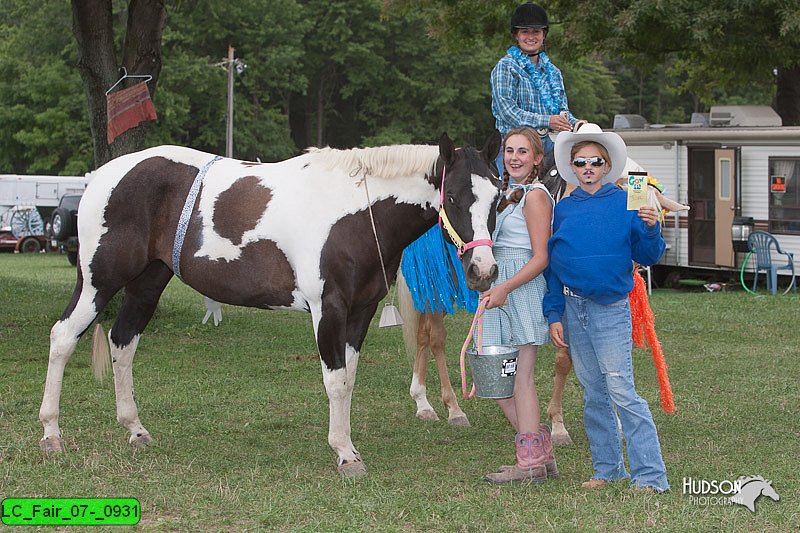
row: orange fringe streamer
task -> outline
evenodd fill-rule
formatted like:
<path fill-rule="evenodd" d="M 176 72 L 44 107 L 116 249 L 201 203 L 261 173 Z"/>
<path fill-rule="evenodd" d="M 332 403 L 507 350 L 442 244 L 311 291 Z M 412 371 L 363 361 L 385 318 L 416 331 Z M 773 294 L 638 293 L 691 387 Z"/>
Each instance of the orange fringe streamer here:
<path fill-rule="evenodd" d="M 638 348 L 646 349 L 645 340 L 651 349 L 653 361 L 656 369 L 660 391 L 662 410 L 669 415 L 675 415 L 675 408 L 673 395 L 667 372 L 667 366 L 661 345 L 656 334 L 654 322 L 654 314 L 649 304 L 645 283 L 638 270 L 634 268 L 634 288 L 629 294 L 633 327 L 632 332 L 632 341 Z"/>

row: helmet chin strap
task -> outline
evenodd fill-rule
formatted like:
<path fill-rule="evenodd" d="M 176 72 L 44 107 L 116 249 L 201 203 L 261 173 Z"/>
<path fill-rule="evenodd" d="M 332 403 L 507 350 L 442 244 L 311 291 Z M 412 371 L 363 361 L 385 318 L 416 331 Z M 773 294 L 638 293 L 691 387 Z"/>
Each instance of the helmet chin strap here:
<path fill-rule="evenodd" d="M 546 45 L 547 44 L 543 41 L 542 45 L 539 51 L 538 51 L 534 53 L 527 53 L 525 54 L 529 57 L 538 57 L 541 53 L 545 52 Z"/>

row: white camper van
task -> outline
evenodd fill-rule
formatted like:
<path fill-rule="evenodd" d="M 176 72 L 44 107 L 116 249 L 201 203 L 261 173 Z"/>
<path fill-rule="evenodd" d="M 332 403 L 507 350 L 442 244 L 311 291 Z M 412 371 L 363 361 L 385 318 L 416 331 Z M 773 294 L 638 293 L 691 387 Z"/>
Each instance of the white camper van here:
<path fill-rule="evenodd" d="M 648 124 L 639 115 L 617 115 L 613 130 L 626 141 L 629 156 L 665 185 L 666 196 L 690 206 L 690 211 L 668 215 L 663 231 L 668 248 L 658 267 L 654 267 L 655 278 L 663 280 L 668 273 L 689 272 L 706 279 L 738 276 L 747 251 L 747 234 L 754 230 L 767 231 L 776 237 L 784 251 L 791 252 L 800 262 L 800 127 L 784 127 L 772 108 L 765 106 L 713 106 L 708 114 L 694 114 L 690 124 L 660 125 Z"/>

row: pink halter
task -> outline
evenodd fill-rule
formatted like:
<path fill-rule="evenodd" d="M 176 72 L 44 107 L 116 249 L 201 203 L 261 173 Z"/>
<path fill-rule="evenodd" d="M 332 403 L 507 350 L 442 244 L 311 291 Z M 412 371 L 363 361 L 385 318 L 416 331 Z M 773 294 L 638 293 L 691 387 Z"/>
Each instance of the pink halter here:
<path fill-rule="evenodd" d="M 440 190 L 439 226 L 444 228 L 457 248 L 457 254 L 459 258 L 468 250 L 483 245 L 492 247 L 493 243 L 491 239 L 478 239 L 465 243 L 454 228 L 446 215 L 444 197 L 446 168 L 443 164 L 443 172 Z"/>

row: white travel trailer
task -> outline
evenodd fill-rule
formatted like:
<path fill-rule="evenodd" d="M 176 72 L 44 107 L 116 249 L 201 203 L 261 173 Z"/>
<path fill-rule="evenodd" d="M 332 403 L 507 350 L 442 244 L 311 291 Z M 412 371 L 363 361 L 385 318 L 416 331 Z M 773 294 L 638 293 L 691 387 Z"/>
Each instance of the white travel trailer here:
<path fill-rule="evenodd" d="M 60 199 L 67 193 L 83 192 L 91 179 L 91 173 L 84 176 L 58 176 L 12 175 L 0 175 L 0 250 L 7 250 L 23 252 L 42 250 L 46 246 L 45 225 L 52 212 L 59 204 Z"/>
<path fill-rule="evenodd" d="M 778 115 L 768 106 L 713 106 L 709 114 L 695 114 L 691 124 L 649 125 L 639 115 L 617 115 L 613 130 L 627 142 L 629 156 L 664 185 L 667 196 L 691 207 L 690 211 L 668 215 L 663 231 L 668 248 L 659 265 L 653 269 L 657 280 L 670 272 L 687 270 L 706 278 L 737 275 L 746 256 L 746 234 L 754 230 L 768 231 L 776 237 L 784 251 L 791 252 L 800 261 L 800 127 L 783 127 Z M 735 237 L 743 229 L 744 239 Z"/>
<path fill-rule="evenodd" d="M 34 206 L 40 209 L 42 215 L 45 219 L 53 209 L 58 206 L 59 200 L 64 194 L 84 191 L 91 178 L 91 173 L 82 177 L 76 176 L 49 176 L 0 174 L 0 210 L 20 205 L 25 206 Z"/>

